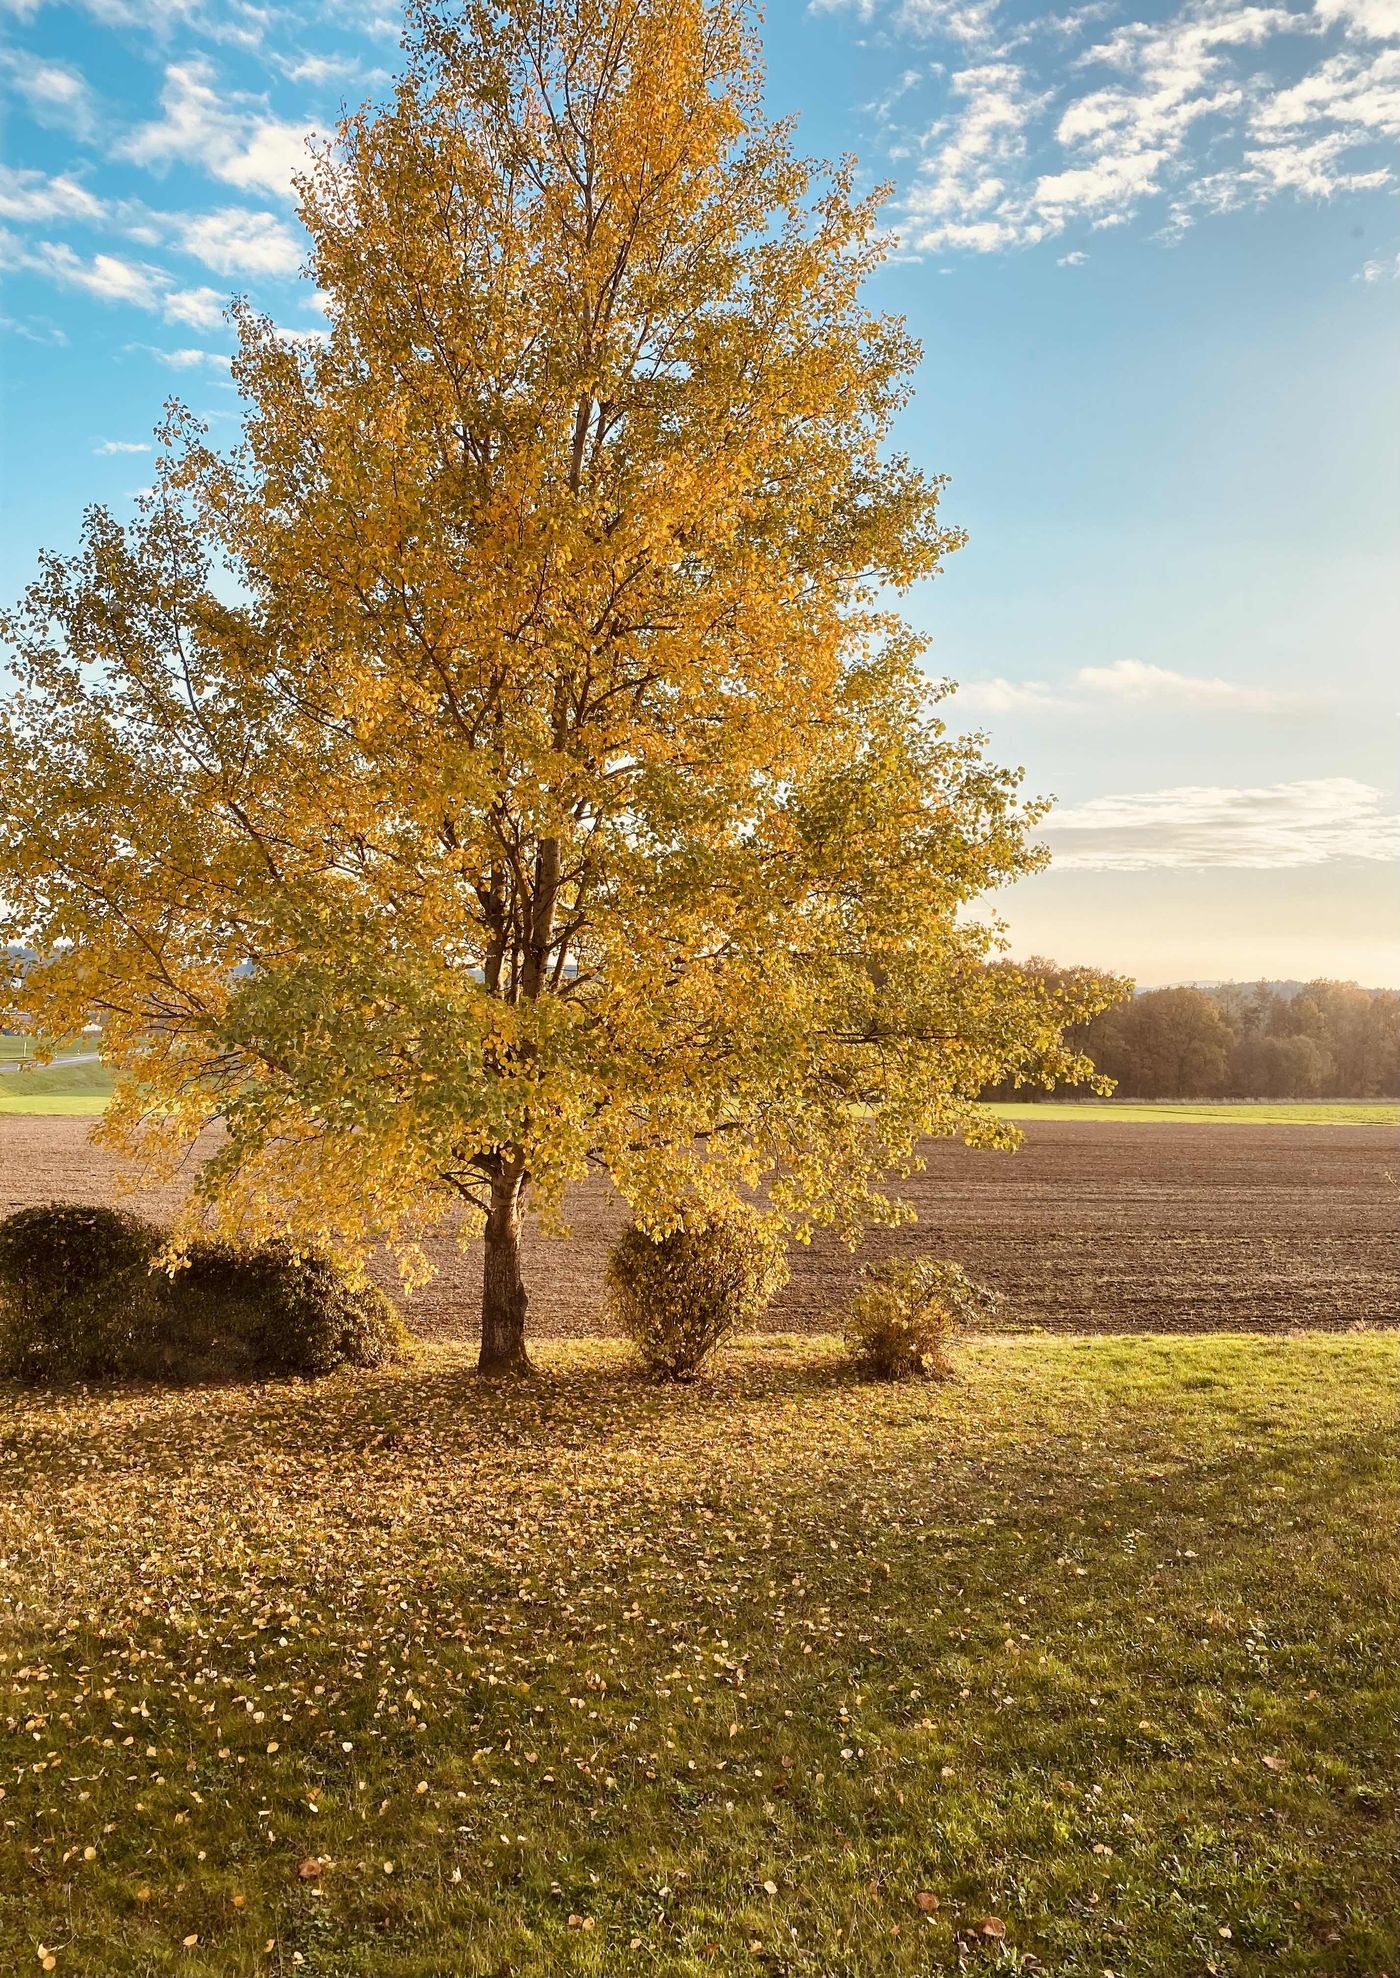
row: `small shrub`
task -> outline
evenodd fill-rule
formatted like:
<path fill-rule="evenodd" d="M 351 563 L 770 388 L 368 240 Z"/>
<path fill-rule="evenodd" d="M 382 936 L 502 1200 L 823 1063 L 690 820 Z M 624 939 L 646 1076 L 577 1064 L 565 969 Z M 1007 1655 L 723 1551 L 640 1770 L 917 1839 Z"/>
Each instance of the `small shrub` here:
<path fill-rule="evenodd" d="M 622 1332 L 633 1342 L 649 1370 L 664 1379 L 689 1380 L 707 1354 L 732 1333 L 752 1326 L 787 1277 L 786 1252 L 780 1237 L 751 1210 L 697 1214 L 680 1229 L 656 1239 L 635 1224 L 626 1229 L 612 1248 L 604 1276 L 610 1312 Z"/>
<path fill-rule="evenodd" d="M 861 1372 L 873 1379 L 897 1379 L 926 1374 L 944 1379 L 952 1372 L 947 1350 L 953 1338 L 975 1320 L 992 1315 L 1001 1303 L 997 1294 L 974 1280 L 955 1262 L 929 1257 L 891 1259 L 864 1266 L 859 1289 L 848 1314 L 845 1332 L 847 1346 Z"/>
<path fill-rule="evenodd" d="M 92 1205 L 53 1203 L 22 1209 L 0 1222 L 0 1373 L 32 1384 L 100 1379 L 122 1374 L 131 1358 L 161 1326 L 161 1283 L 150 1268 L 162 1242 L 160 1230 L 133 1214 Z"/>
<path fill-rule="evenodd" d="M 297 1254 L 286 1244 L 274 1243 L 248 1249 L 216 1242 L 192 1245 L 187 1264 L 172 1279 L 170 1297 L 176 1320 L 175 1348 L 184 1378 L 323 1374 L 342 1366 L 375 1367 L 406 1358 L 412 1340 L 390 1299 L 374 1284 L 352 1289 L 338 1269 L 325 1258 Z"/>
<path fill-rule="evenodd" d="M 152 1267 L 163 1242 L 160 1230 L 134 1216 L 95 1207 L 59 1204 L 21 1211 L 0 1224 L 0 1373 L 34 1384 L 117 1378 L 170 1382 L 323 1374 L 341 1366 L 372 1367 L 407 1357 L 412 1342 L 392 1302 L 376 1287 L 353 1288 L 331 1262 L 274 1244 L 248 1249 L 213 1243 L 195 1243 L 186 1264 L 172 1276 Z"/>

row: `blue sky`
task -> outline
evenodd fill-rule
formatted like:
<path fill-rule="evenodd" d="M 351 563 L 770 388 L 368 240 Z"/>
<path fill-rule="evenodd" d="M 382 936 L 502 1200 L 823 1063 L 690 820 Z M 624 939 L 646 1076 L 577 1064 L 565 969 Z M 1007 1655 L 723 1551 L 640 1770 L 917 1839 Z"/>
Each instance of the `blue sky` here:
<path fill-rule="evenodd" d="M 1400 132 L 1400 0 L 1157 6 L 1102 0 L 1052 13 L 979 0 L 774 0 L 765 28 L 773 108 L 798 113 L 804 149 L 856 153 L 869 181 L 889 181 L 893 254 L 876 299 L 909 315 L 926 355 L 901 440 L 925 465 L 952 474 L 946 509 L 972 540 L 909 610 L 934 637 L 933 668 L 960 681 L 950 718 L 987 729 L 999 758 L 1025 764 L 1029 788 L 1056 796 L 1053 870 L 1003 899 L 1016 949 L 1124 968 L 1146 981 L 1321 973 L 1395 982 L 1394 657 L 1399 614 L 1394 139 Z M 247 0 L 0 0 L 0 595 L 18 591 L 42 547 L 69 548 L 88 500 L 123 508 L 142 484 L 161 401 L 176 392 L 231 438 L 237 427 L 222 304 L 243 291 L 293 331 L 317 326 L 289 182 L 307 133 L 382 86 L 397 64 L 397 10 L 375 4 L 263 5 Z"/>

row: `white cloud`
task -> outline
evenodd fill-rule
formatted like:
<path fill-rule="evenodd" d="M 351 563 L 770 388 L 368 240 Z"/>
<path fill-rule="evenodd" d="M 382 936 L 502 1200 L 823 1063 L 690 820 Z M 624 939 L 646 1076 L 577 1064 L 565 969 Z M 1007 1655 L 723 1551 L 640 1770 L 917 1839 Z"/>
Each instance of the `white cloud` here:
<path fill-rule="evenodd" d="M 219 273 L 292 274 L 299 268 L 305 250 L 284 222 L 273 213 L 240 207 L 225 207 L 211 212 L 182 216 L 174 221 L 177 240 L 184 250 Z"/>
<path fill-rule="evenodd" d="M 163 271 L 104 252 L 85 260 L 67 244 L 43 240 L 31 246 L 11 236 L 0 236 L 0 267 L 39 273 L 65 287 L 80 290 L 104 301 L 129 303 L 145 309 L 159 308 L 161 293 L 168 279 Z"/>
<path fill-rule="evenodd" d="M 19 222 L 48 222 L 65 219 L 93 221 L 104 218 L 106 208 L 84 185 L 64 173 L 51 177 L 39 170 L 0 165 L 0 217 Z"/>
<path fill-rule="evenodd" d="M 367 69 L 357 56 L 300 53 L 296 55 L 273 54 L 272 60 L 281 73 L 290 80 L 317 86 L 335 82 L 365 81 L 378 82 L 386 79 L 386 72 L 378 68 Z"/>
<path fill-rule="evenodd" d="M 104 440 L 92 450 L 97 456 L 130 455 L 146 454 L 153 450 L 150 442 L 133 442 Z"/>
<path fill-rule="evenodd" d="M 1372 259 L 1367 261 L 1359 271 L 1356 278 L 1368 284 L 1373 284 L 1385 281 L 1400 279 L 1400 253 L 1393 257 Z"/>
<path fill-rule="evenodd" d="M 105 204 L 80 181 L 66 174 L 51 176 L 35 169 L 0 165 L 0 220 L 33 225 L 66 221 L 104 226 L 148 247 L 170 243 L 220 274 L 295 275 L 304 259 L 305 244 L 283 219 L 269 211 L 230 205 L 206 212 L 162 213 L 131 199 Z"/>
<path fill-rule="evenodd" d="M 178 160 L 197 165 L 216 178 L 245 190 L 260 188 L 283 197 L 291 194 L 293 174 L 307 165 L 306 141 L 320 127 L 283 121 L 268 114 L 260 100 L 219 89 L 213 66 L 200 57 L 168 65 L 160 97 L 162 115 L 131 132 L 116 148 L 119 158 L 158 169 Z"/>
<path fill-rule="evenodd" d="M 13 88 L 35 121 L 48 127 L 69 130 L 81 139 L 90 136 L 95 126 L 95 104 L 88 83 L 80 71 L 66 63 L 41 57 L 29 51 L 16 48 L 0 50 L 0 67 L 8 76 Z"/>
<path fill-rule="evenodd" d="M 125 346 L 126 351 L 144 354 L 170 368 L 187 371 L 205 367 L 226 370 L 230 360 L 226 355 L 196 347 L 186 347 L 167 349 L 143 343 L 132 343 Z"/>
<path fill-rule="evenodd" d="M 215 329 L 221 324 L 226 297 L 212 287 L 179 287 L 164 267 L 104 252 L 85 258 L 68 244 L 45 239 L 33 243 L 0 228 L 0 270 L 36 274 L 64 288 L 82 292 L 104 302 L 121 303 L 160 314 L 169 322 L 201 330 Z"/>
<path fill-rule="evenodd" d="M 1077 267 L 1083 265 L 1089 257 L 1085 251 L 1076 249 L 1057 259 L 1057 265 L 1064 267 Z"/>
<path fill-rule="evenodd" d="M 1084 692 L 1135 705 L 1148 703 L 1186 708 L 1218 708 L 1261 713 L 1293 712 L 1315 704 L 1315 697 L 1246 685 L 1216 677 L 1191 675 L 1126 658 L 1104 667 L 1082 667 L 1075 673 L 1075 684 Z"/>
<path fill-rule="evenodd" d="M 1350 125 L 1381 135 L 1400 134 L 1400 49 L 1387 49 L 1365 56 L 1346 50 L 1327 59 L 1299 82 L 1270 96 L 1253 115 L 1252 128 L 1258 134 L 1301 131 L 1322 122 Z"/>
<path fill-rule="evenodd" d="M 1400 0 L 1316 0 L 1315 14 L 1324 27 L 1341 24 L 1349 37 L 1379 39 L 1400 37 Z"/>
<path fill-rule="evenodd" d="M 166 321 L 202 330 L 217 328 L 222 321 L 227 298 L 218 291 L 208 287 L 174 290 L 163 299 L 162 312 Z"/>
<path fill-rule="evenodd" d="M 1248 788 L 1186 786 L 1144 793 L 1105 796 L 1054 813 L 1044 831 L 1058 869 L 1141 871 L 1156 868 L 1228 867 L 1262 869 L 1313 866 L 1337 859 L 1388 861 L 1400 850 L 1400 818 L 1385 810 L 1383 792 L 1353 779 L 1339 776 Z"/>
<path fill-rule="evenodd" d="M 1064 704 L 1062 694 L 1048 683 L 1031 681 L 1016 683 L 998 675 L 988 680 L 958 683 L 957 692 L 960 705 L 974 710 L 996 713 L 1012 712 L 1024 709 L 1056 709 Z"/>
<path fill-rule="evenodd" d="M 68 337 L 60 327 L 43 317 L 16 318 L 6 315 L 0 315 L 0 329 L 34 343 L 64 347 L 68 342 Z M 3 237 L 0 237 L 0 267 L 3 267 Z"/>
<path fill-rule="evenodd" d="M 1393 158 L 1383 141 L 1400 131 L 1400 49 L 1373 45 L 1400 32 L 1400 0 L 1320 0 L 1311 14 L 1265 0 L 1185 0 L 1163 17 L 1127 19 L 1073 55 L 1065 51 L 1109 11 L 1102 3 L 1004 26 L 987 6 L 958 7 L 953 0 L 813 0 L 813 5 L 848 8 L 889 35 L 947 42 L 950 60 L 907 72 L 873 113 L 892 160 L 919 159 L 901 199 L 900 238 L 908 255 L 958 250 L 990 254 L 1054 239 L 1076 226 L 1097 230 L 1124 225 L 1153 203 L 1170 200 L 1163 238 L 1178 234 L 1203 214 L 1233 211 L 1281 197 L 1315 199 L 1379 188 L 1393 181 Z M 930 78 L 945 95 L 940 115 L 918 127 L 918 88 Z"/>
<path fill-rule="evenodd" d="M 1192 675 L 1129 658 L 1101 666 L 1080 667 L 1069 681 L 1057 685 L 1041 681 L 1014 682 L 1001 677 L 958 685 L 962 705 L 991 713 L 1071 709 L 1083 713 L 1095 705 L 1232 711 L 1275 715 L 1295 713 L 1317 705 L 1317 696 L 1238 683 L 1216 676 Z"/>
<path fill-rule="evenodd" d="M 921 252 L 950 247 L 988 253 L 1045 233 L 1009 189 L 1022 174 L 1027 150 L 1026 132 L 1048 99 L 1029 90 L 1021 67 L 1001 59 L 954 72 L 949 86 L 960 107 L 926 134 L 931 154 L 918 170 L 903 203 L 901 233 L 905 245 Z"/>
<path fill-rule="evenodd" d="M 1303 142 L 1276 144 L 1247 150 L 1242 167 L 1233 179 L 1233 189 L 1242 194 L 1254 191 L 1264 197 L 1286 191 L 1314 198 L 1327 198 L 1341 191 L 1381 188 L 1390 181 L 1390 169 L 1382 165 L 1366 170 L 1351 170 L 1341 163 L 1352 142 L 1346 134 L 1334 133 Z"/>
<path fill-rule="evenodd" d="M 200 11 L 201 0 L 80 0 L 82 10 L 102 25 L 121 28 L 135 28 L 163 37 L 173 25 L 193 19 Z M 0 7 L 25 20 L 33 18 L 45 4 L 47 0 L 0 0 Z M 214 32 L 217 25 L 205 23 L 205 32 Z"/>
<path fill-rule="evenodd" d="M 276 324 L 274 328 L 274 333 L 280 341 L 293 347 L 311 347 L 326 344 L 331 334 L 329 330 L 321 327 L 305 328 Z"/>
<path fill-rule="evenodd" d="M 990 38 L 996 25 L 997 0 L 895 0 L 893 4 L 884 10 L 890 29 L 897 34 L 918 38 L 944 36 L 970 44 L 983 42 Z M 811 12 L 852 12 L 863 23 L 873 22 L 881 11 L 874 0 L 808 0 Z"/>

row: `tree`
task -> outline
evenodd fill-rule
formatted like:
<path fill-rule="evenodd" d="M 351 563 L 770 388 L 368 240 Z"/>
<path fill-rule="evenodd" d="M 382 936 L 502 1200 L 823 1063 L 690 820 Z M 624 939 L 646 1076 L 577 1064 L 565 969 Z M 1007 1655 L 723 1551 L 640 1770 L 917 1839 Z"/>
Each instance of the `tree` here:
<path fill-rule="evenodd" d="M 1085 1035 L 1084 1048 L 1125 1097 L 1170 1098 L 1215 1096 L 1223 1090 L 1227 1079 L 1233 1034 L 1220 1005 L 1208 993 L 1186 986 L 1144 992 L 1098 1020 Z"/>
<path fill-rule="evenodd" d="M 600 1165 L 653 1230 L 760 1185 L 793 1233 L 894 1213 L 881 1184 L 929 1132 L 1008 1143 L 974 1096 L 1006 1069 L 1049 1079 L 1089 1073 L 1060 1031 L 1101 996 L 986 965 L 997 931 L 959 914 L 968 900 L 1038 864 L 1016 778 L 943 729 L 891 594 L 935 573 L 961 537 L 938 520 L 940 485 L 887 445 L 918 352 L 900 321 L 865 308 L 860 288 L 881 255 L 874 200 L 855 197 L 850 161 L 822 176 L 761 113 L 759 48 L 736 0 L 476 0 L 414 12 L 393 102 L 349 117 L 301 182 L 301 210 L 330 327 L 323 341 L 291 340 L 240 304 L 234 375 L 248 405 L 241 445 L 222 458 L 178 405 L 169 410 L 154 487 L 129 527 L 94 508 L 77 556 L 49 556 L 8 626 L 18 682 L 1 740 L 0 892 L 12 930 L 40 950 L 25 995 L 50 1035 L 98 1009 L 119 1083 L 103 1137 L 168 1167 L 216 1114 L 225 1129 L 190 1212 L 251 1237 L 287 1229 L 349 1255 L 388 1238 L 412 1275 L 415 1233 L 455 1199 L 483 1216 L 482 1369 L 526 1365 L 520 1234 L 525 1189 L 556 1215 L 568 1184 Z"/>

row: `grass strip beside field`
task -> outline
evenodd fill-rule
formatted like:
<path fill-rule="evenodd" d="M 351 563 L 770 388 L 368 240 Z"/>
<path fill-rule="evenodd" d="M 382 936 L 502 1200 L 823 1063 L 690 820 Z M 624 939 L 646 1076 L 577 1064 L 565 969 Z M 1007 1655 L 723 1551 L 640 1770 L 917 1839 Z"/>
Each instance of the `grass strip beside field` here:
<path fill-rule="evenodd" d="M 58 1116 L 99 1117 L 105 1112 L 108 1101 L 106 1096 L 97 1094 L 24 1096 L 18 1099 L 10 1096 L 0 1087 L 0 1116 L 31 1117 L 54 1117 Z"/>
<path fill-rule="evenodd" d="M 1301 1125 L 1355 1125 L 1400 1128 L 1400 1103 L 1392 1101 L 1220 1102 L 1049 1101 L 1044 1103 L 1000 1104 L 991 1110 L 1022 1125 L 1063 1121 L 1170 1124 Z M 54 1065 L 25 1072 L 0 1075 L 0 1115 L 101 1115 L 113 1085 L 110 1069 L 97 1064 L 69 1067 Z"/>
<path fill-rule="evenodd" d="M 1400 1102 L 1384 1100 L 1370 1101 L 1082 1101 L 1066 1100 L 1041 1103 L 1000 1103 L 992 1109 L 999 1115 L 1023 1124 L 1041 1120 L 1065 1120 L 1201 1124 L 1210 1123 L 1249 1124 L 1400 1126 Z"/>
<path fill-rule="evenodd" d="M 483 1388 L 462 1348 L 435 1348 L 411 1369 L 258 1389 L 4 1396 L 0 1510 L 0 1969 L 36 1969 L 36 1945 L 56 1948 L 59 1973 L 774 1973 L 1030 1970 L 1140 1978 L 1396 1972 L 1392 1588 L 1394 1341 L 1375 1336 L 978 1342 L 953 1384 L 853 1385 L 830 1341 L 757 1340 L 727 1358 L 714 1380 L 668 1392 L 637 1378 L 614 1343 L 549 1344 L 537 1382 Z"/>

